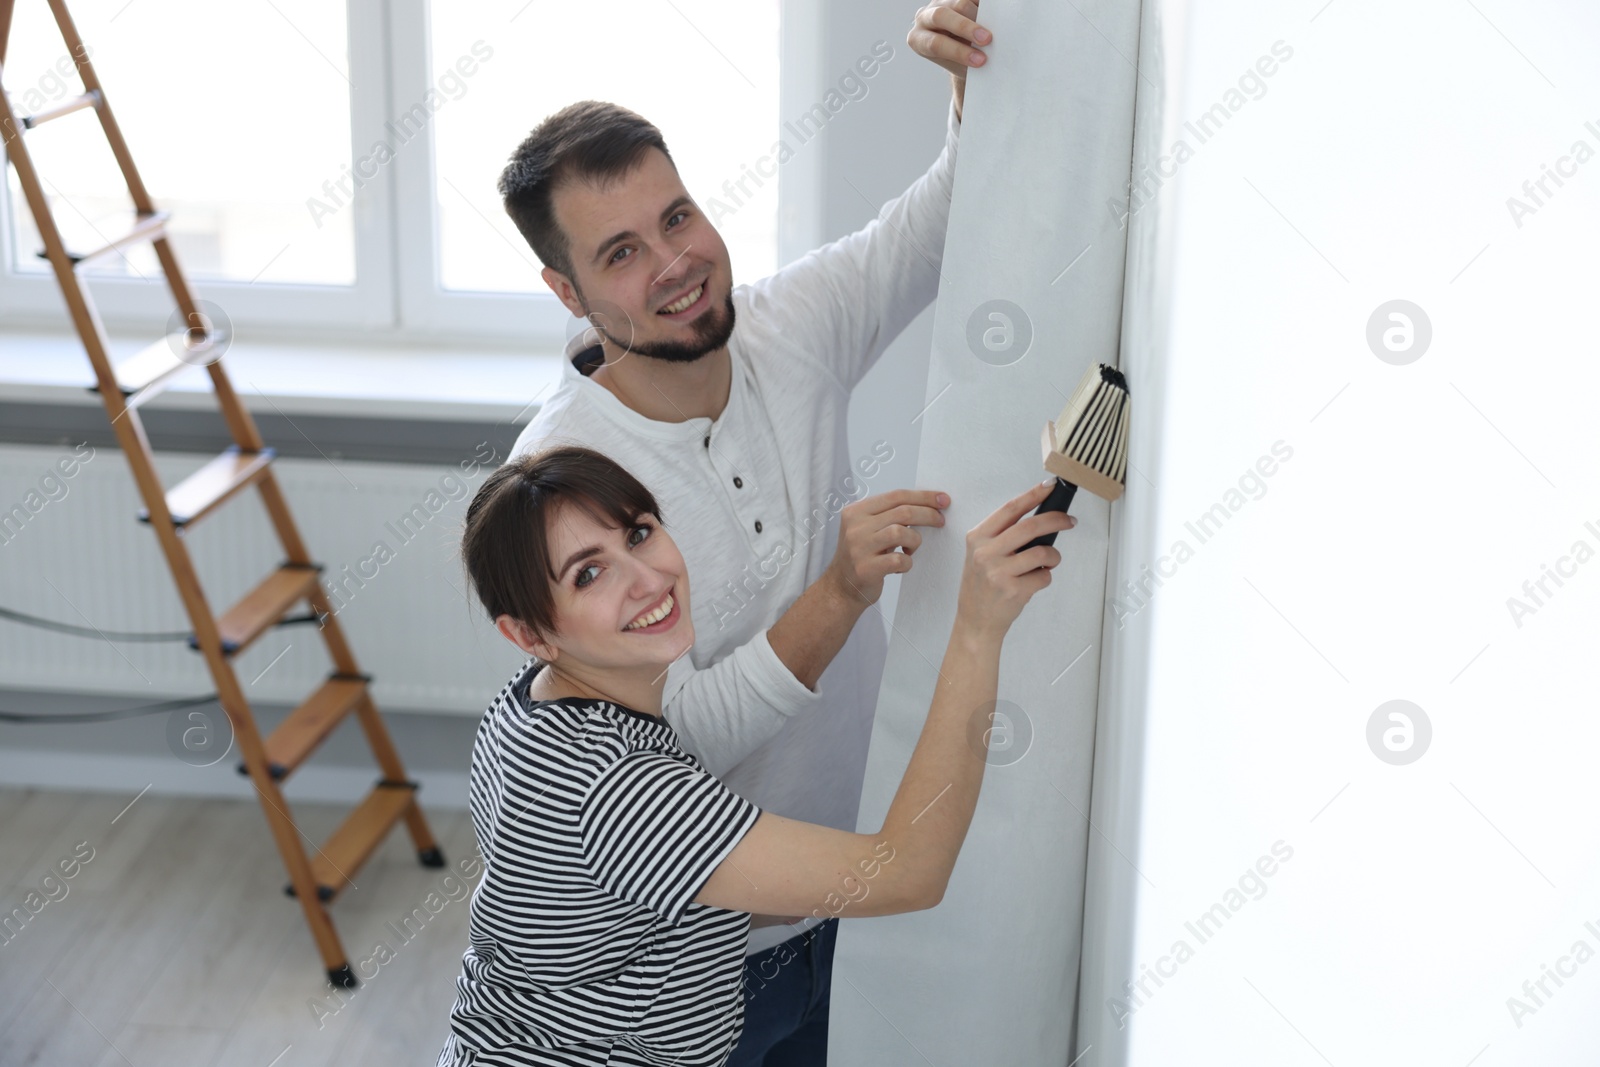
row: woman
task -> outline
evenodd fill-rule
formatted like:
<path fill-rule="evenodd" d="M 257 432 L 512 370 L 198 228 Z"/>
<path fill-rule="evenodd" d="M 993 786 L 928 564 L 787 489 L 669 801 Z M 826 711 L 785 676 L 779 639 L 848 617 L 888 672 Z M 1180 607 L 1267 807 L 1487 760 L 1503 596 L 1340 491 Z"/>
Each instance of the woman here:
<path fill-rule="evenodd" d="M 591 450 L 567 447 L 520 458 L 489 475 L 469 506 L 461 551 L 476 592 L 500 632 L 533 658 L 501 691 L 480 725 L 473 755 L 469 804 L 487 867 L 471 903 L 470 938 L 440 1066 L 506 1064 L 724 1064 L 742 1021 L 741 977 L 750 915 L 883 915 L 934 907 L 943 894 L 978 797 L 1003 637 L 1031 595 L 1046 586 L 1062 555 L 1051 545 L 1016 551 L 1036 536 L 1076 525 L 1064 512 L 1029 515 L 1049 491 L 1053 478 L 1004 504 L 968 534 L 957 611 L 926 724 L 879 834 L 851 833 L 765 813 L 708 774 L 660 716 L 666 668 L 693 646 L 689 577 L 650 492 L 611 460 Z"/>

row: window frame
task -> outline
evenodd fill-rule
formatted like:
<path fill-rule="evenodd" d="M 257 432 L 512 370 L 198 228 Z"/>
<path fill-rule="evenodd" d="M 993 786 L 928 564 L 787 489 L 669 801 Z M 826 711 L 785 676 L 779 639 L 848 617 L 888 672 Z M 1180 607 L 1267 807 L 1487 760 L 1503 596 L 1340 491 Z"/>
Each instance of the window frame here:
<path fill-rule="evenodd" d="M 362 190 L 352 204 L 356 282 L 351 286 L 189 280 L 196 296 L 224 307 L 235 327 L 262 338 L 381 343 L 457 343 L 559 350 L 576 320 L 550 291 L 522 294 L 446 290 L 439 283 L 440 218 L 435 193 L 433 122 L 429 122 Z M 404 102 L 422 100 L 433 78 L 429 0 L 347 0 L 349 41 L 379 42 L 379 46 L 349 49 L 352 161 L 385 135 L 384 126 Z M 11 267 L 15 256 L 10 195 L 0 195 L 0 314 L 9 328 L 70 332 L 70 323 L 53 274 L 20 273 Z M 779 0 L 780 64 L 777 127 L 782 117 L 819 93 L 824 52 L 820 12 L 813 3 Z M 778 261 L 785 262 L 816 245 L 822 217 L 821 152 L 787 163 L 779 180 Z M 108 330 L 162 328 L 173 310 L 163 281 L 89 276 L 92 297 Z M 92 121 L 84 113 L 60 121 Z M 107 90 L 115 107 L 116 86 Z"/>

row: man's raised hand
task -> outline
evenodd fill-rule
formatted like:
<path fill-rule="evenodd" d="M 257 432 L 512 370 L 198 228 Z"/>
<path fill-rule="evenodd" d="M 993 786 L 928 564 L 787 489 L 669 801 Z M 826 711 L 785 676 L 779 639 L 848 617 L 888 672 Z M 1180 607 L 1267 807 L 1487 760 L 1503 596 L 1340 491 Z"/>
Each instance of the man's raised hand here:
<path fill-rule="evenodd" d="M 915 12 L 913 24 L 907 36 L 907 43 L 915 53 L 929 59 L 963 81 L 968 69 L 986 63 L 986 56 L 980 48 L 993 40 L 990 31 L 977 23 L 978 0 L 935 0 Z"/>

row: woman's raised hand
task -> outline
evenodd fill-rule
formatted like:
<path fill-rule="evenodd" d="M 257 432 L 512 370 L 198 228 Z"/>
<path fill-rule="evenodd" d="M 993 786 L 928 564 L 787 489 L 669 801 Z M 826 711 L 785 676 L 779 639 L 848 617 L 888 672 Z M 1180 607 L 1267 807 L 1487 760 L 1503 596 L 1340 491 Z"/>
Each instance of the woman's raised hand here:
<path fill-rule="evenodd" d="M 1030 514 L 1048 494 L 1055 480 L 1051 478 L 1003 504 L 966 535 L 967 551 L 958 600 L 956 621 L 983 635 L 1004 636 L 1032 595 L 1050 583 L 1051 569 L 1061 562 L 1062 555 L 1054 546 L 1040 545 L 1018 553 L 1018 549 L 1041 534 L 1072 529 L 1077 520 L 1061 510 Z"/>

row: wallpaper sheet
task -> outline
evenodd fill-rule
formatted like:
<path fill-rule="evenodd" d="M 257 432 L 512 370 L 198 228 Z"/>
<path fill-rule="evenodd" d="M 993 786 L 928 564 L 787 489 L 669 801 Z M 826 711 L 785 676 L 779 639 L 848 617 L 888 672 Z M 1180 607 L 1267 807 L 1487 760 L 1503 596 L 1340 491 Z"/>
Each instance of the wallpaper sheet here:
<path fill-rule="evenodd" d="M 945 530 L 928 532 L 899 594 L 868 760 L 859 829 L 878 830 L 923 724 L 953 620 L 966 531 L 1004 501 L 1043 477 L 1039 437 L 1089 364 L 1118 360 L 1140 9 L 1136 0 L 985 0 L 981 20 L 995 32 L 986 67 L 969 74 L 951 214 L 937 303 L 916 485 L 951 494 Z M 995 718 L 975 707 L 973 738 L 992 728 L 987 775 L 972 828 L 944 900 L 936 909 L 902 916 L 854 919 L 844 906 L 832 990 L 830 1064 L 1037 1067 L 1068 1062 L 1080 956 L 1089 806 L 1111 508 L 1121 508 L 1081 491 L 1071 508 L 1080 524 L 1056 541 L 1065 556 L 1051 586 L 1034 598 L 1012 629 L 1004 650 Z M 1139 381 L 1130 380 L 1135 423 L 1139 418 Z M 1139 492 L 1138 475 L 1130 472 L 1129 494 Z"/>

